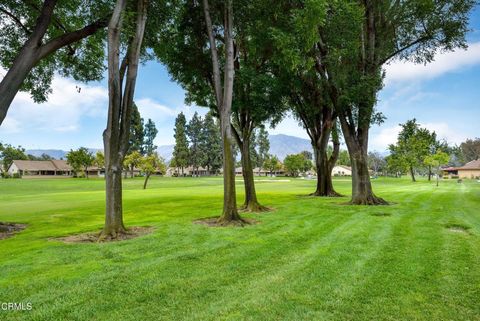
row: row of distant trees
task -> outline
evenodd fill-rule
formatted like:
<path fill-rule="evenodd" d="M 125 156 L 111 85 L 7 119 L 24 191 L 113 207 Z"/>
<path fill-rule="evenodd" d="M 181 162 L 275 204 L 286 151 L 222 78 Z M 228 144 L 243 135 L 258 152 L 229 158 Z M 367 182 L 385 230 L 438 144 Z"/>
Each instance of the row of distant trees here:
<path fill-rule="evenodd" d="M 400 176 L 409 173 L 414 182 L 416 174 L 425 175 L 431 179 L 436 162 L 430 159 L 441 153 L 447 154 L 441 158 L 440 166 L 460 166 L 470 161 L 480 159 L 480 138 L 468 139 L 458 145 L 449 145 L 446 141 L 437 139 L 436 133 L 420 127 L 414 118 L 403 124 L 396 143 L 389 146 L 390 155 L 385 156 L 377 152 L 369 152 L 368 159 L 369 167 L 375 175 L 392 176 Z M 265 169 L 272 173 L 283 170 L 293 177 L 312 168 L 313 155 L 309 151 L 287 156 L 283 163 L 277 156 L 266 153 L 264 158 L 255 156 L 258 150 L 254 149 L 253 155 L 258 167 Z M 104 154 L 98 151 L 95 155 L 83 146 L 76 150 L 71 150 L 66 157 L 68 162 L 75 172 L 79 173 L 84 169 L 91 166 L 104 167 Z M 28 154 L 23 147 L 0 143 L 0 164 L 5 173 L 13 160 L 53 160 L 53 157 L 45 153 L 39 156 Z M 200 165 L 210 169 L 210 174 L 216 174 L 221 167 L 221 147 L 210 144 L 217 136 L 212 135 L 207 143 L 202 143 L 196 152 L 206 158 Z M 138 168 L 142 162 L 142 158 L 149 154 L 143 151 L 153 150 L 156 155 L 156 146 L 151 147 L 152 143 L 144 144 L 138 142 L 146 140 L 138 139 L 135 143 L 137 147 L 124 160 L 125 175 L 130 171 L 130 177 L 133 177 L 133 168 Z M 196 149 L 189 143 L 190 136 L 186 135 L 187 139 L 180 140 L 185 143 L 187 152 L 184 161 L 185 166 L 194 166 L 190 153 Z M 347 150 L 340 150 L 336 165 L 351 166 L 350 158 Z M 197 119 L 201 120 L 203 131 L 206 125 L 211 122 L 213 131 L 218 129 L 218 125 L 213 117 L 208 113 L 203 120 L 197 114 Z M 258 145 L 269 146 L 267 133 L 266 140 L 260 138 Z M 175 158 L 167 165 L 175 167 Z M 211 165 L 208 161 L 216 160 L 216 166 Z M 163 163 L 162 168 L 167 166 L 161 157 L 157 155 Z M 331 146 L 327 153 L 332 154 Z M 265 137 L 263 132 L 259 137 Z M 173 150 L 178 150 L 176 144 Z M 182 113 L 177 119 L 182 118 Z M 155 132 L 151 129 L 148 133 Z M 150 133 L 147 137 L 153 137 Z M 148 139 L 150 143 L 154 139 Z M 195 119 L 196 113 L 192 119 Z"/>
<path fill-rule="evenodd" d="M 438 138 L 436 133 L 420 126 L 414 118 L 401 125 L 402 128 L 398 136 L 396 143 L 389 145 L 390 155 L 386 157 L 384 164 L 384 169 L 398 176 L 408 173 L 411 177 L 412 181 L 416 181 L 416 174 L 425 174 L 430 181 L 434 173 L 439 176 L 439 171 L 441 166 L 459 166 L 467 162 L 480 158 L 480 139 L 468 139 L 459 145 L 450 145 L 444 140 Z"/>
<path fill-rule="evenodd" d="M 196 111 L 188 122 L 183 112 L 179 113 L 175 121 L 174 135 L 175 141 L 172 158 L 169 165 L 178 169 L 179 174 L 183 176 L 185 168 L 191 166 L 193 169 L 194 176 L 198 175 L 198 171 L 200 167 L 205 168 L 209 174 L 217 174 L 222 166 L 222 151 L 219 120 L 215 117 L 214 112 L 210 111 L 202 118 Z M 270 145 L 268 137 L 268 133 L 262 125 L 252 132 L 249 138 L 249 158 L 253 167 L 262 167 L 269 154 Z M 233 153 L 236 159 L 240 150 L 240 145 L 234 145 Z M 240 163 L 236 165 L 243 167 L 245 164 Z"/>
<path fill-rule="evenodd" d="M 202 118 L 196 111 L 192 118 L 187 122 L 185 115 L 181 112 L 176 118 L 174 132 L 175 143 L 170 166 L 178 169 L 179 175 L 183 176 L 185 168 L 191 166 L 193 169 L 194 175 L 198 175 L 199 166 L 206 168 L 208 172 L 213 174 L 217 173 L 222 166 L 222 148 L 219 124 L 214 117 L 213 112 L 209 112 Z"/>

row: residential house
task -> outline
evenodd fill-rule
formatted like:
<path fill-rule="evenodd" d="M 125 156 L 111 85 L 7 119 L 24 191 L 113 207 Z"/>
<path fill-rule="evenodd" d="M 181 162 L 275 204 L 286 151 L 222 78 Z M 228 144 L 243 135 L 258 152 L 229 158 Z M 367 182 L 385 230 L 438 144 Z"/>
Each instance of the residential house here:
<path fill-rule="evenodd" d="M 444 176 L 453 177 L 457 177 L 463 179 L 479 179 L 480 177 L 480 159 L 476 159 L 478 160 L 474 160 L 467 163 L 463 166 L 459 167 L 452 167 L 444 168 L 442 169 L 443 173 Z"/>
<path fill-rule="evenodd" d="M 350 176 L 352 175 L 352 171 L 351 167 L 346 166 L 342 165 L 336 165 L 332 170 L 332 176 Z"/>
<path fill-rule="evenodd" d="M 70 165 L 64 160 L 51 160 L 43 161 L 21 160 L 14 160 L 10 166 L 8 170 L 8 174 L 12 176 L 15 174 L 19 174 L 23 177 L 70 177 L 74 174 L 72 169 Z M 87 167 L 88 176 L 104 176 L 104 170 L 95 166 Z"/>

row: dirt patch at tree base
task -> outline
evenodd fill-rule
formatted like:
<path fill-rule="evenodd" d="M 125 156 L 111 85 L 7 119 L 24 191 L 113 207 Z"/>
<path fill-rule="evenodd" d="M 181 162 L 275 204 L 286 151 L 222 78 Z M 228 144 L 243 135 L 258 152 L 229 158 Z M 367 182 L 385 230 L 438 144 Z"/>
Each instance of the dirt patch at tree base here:
<path fill-rule="evenodd" d="M 124 233 L 120 233 L 114 238 L 110 237 L 106 237 L 101 239 L 99 237 L 102 231 L 96 232 L 89 232 L 85 233 L 66 236 L 65 237 L 53 238 L 51 240 L 64 242 L 65 243 L 98 243 L 113 242 L 127 240 L 150 234 L 154 231 L 154 227 L 129 227 Z"/>
<path fill-rule="evenodd" d="M 207 217 L 209 218 L 204 218 L 198 219 L 193 221 L 194 224 L 198 224 L 203 225 L 210 227 L 244 227 L 250 225 L 258 224 L 259 222 L 257 220 L 248 218 L 243 218 L 240 220 L 231 221 L 227 222 L 223 221 L 219 222 L 219 217 Z"/>
<path fill-rule="evenodd" d="M 0 222 L 0 240 L 2 240 L 11 237 L 18 232 L 21 231 L 25 229 L 27 225 L 26 224 L 12 223 L 4 222 Z"/>

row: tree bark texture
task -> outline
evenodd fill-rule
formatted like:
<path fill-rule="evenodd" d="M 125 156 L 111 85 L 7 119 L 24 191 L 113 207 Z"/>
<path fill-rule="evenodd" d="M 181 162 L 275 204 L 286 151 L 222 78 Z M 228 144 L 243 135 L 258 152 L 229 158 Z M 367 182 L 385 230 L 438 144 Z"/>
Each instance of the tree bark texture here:
<path fill-rule="evenodd" d="M 317 139 L 315 142 L 311 142 L 314 150 L 315 163 L 317 175 L 317 182 L 316 191 L 310 195 L 314 196 L 335 197 L 343 196 L 334 190 L 334 186 L 333 188 L 332 173 L 333 167 L 335 166 L 339 153 L 339 148 L 340 144 L 337 137 L 333 139 L 334 144 L 333 153 L 329 158 L 327 154 L 328 142 L 328 138 L 326 142 L 321 139 Z M 326 130 L 325 135 L 329 136 L 331 130 Z"/>
<path fill-rule="evenodd" d="M 242 175 L 244 180 L 245 198 L 244 204 L 242 205 L 241 210 L 249 212 L 262 212 L 270 210 L 259 203 L 256 193 L 253 168 L 250 151 L 251 151 L 251 138 L 254 128 L 254 123 L 249 114 L 248 111 L 242 111 L 236 114 L 236 118 L 238 127 L 238 131 L 232 124 L 232 130 L 233 134 L 241 153 Z"/>
<path fill-rule="evenodd" d="M 352 198 L 350 203 L 353 205 L 387 205 L 387 202 L 373 193 L 368 166 L 368 129 L 359 129 L 362 133 L 356 135 L 351 132 L 351 126 L 347 122 L 344 117 L 340 116 L 341 123 L 347 147 L 350 155 L 352 166 Z"/>

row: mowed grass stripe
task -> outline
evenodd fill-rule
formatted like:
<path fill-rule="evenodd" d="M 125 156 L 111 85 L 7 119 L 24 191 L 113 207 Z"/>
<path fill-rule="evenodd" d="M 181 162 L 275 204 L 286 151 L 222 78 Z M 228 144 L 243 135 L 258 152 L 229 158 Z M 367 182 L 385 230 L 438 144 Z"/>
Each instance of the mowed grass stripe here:
<path fill-rule="evenodd" d="M 0 242 L 0 296 L 34 303 L 34 309 L 28 316 L 29 320 L 375 320 L 478 320 L 479 255 L 478 224 L 479 186 L 474 182 L 458 183 L 443 180 L 439 189 L 424 180 L 414 184 L 402 179 L 380 179 L 374 181 L 376 194 L 398 204 L 384 207 L 358 207 L 338 205 L 349 198 L 327 199 L 304 197 L 313 190 L 315 182 L 311 180 L 258 183 L 259 199 L 266 205 L 276 209 L 273 213 L 245 215 L 261 222 L 243 229 L 207 227 L 193 224 L 194 219 L 218 214 L 221 208 L 221 179 L 159 179 L 155 178 L 147 191 L 141 190 L 142 179 L 128 179 L 125 184 L 125 215 L 127 225 L 152 225 L 157 228 L 154 234 L 125 242 L 105 244 L 66 244 L 48 241 L 49 237 L 94 230 L 101 227 L 103 220 L 103 181 L 71 180 L 63 193 L 60 180 L 42 182 L 41 186 L 48 189 L 37 195 L 40 182 L 10 180 L 15 187 L 22 183 L 20 195 L 0 200 L 0 220 L 17 216 L 31 223 L 29 228 L 13 238 Z M 471 234 L 450 233 L 444 225 L 453 221 L 471 226 Z M 348 195 L 352 183 L 343 179 L 334 182 L 337 190 Z M 25 313 L 0 314 L 2 320 L 24 319 Z M 31 195 L 27 205 L 15 207 L 25 195 Z M 243 200 L 241 185 L 237 185 L 240 205 Z M 7 186 L 0 184 L 0 195 Z M 75 189 L 89 192 L 75 193 Z M 391 216 L 373 216 L 384 213 Z"/>

